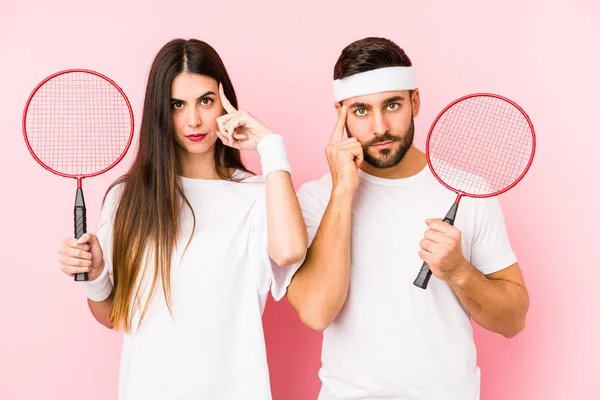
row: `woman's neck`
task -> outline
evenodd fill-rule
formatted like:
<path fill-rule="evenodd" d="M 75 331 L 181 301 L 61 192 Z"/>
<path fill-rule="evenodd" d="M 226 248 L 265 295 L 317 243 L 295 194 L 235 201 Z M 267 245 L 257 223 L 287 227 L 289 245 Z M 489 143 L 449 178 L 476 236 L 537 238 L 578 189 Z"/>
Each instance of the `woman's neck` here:
<path fill-rule="evenodd" d="M 202 154 L 192 154 L 180 149 L 178 157 L 181 168 L 181 172 L 183 177 L 194 179 L 203 179 L 210 180 L 221 179 L 217 173 L 213 151 L 208 151 Z"/>

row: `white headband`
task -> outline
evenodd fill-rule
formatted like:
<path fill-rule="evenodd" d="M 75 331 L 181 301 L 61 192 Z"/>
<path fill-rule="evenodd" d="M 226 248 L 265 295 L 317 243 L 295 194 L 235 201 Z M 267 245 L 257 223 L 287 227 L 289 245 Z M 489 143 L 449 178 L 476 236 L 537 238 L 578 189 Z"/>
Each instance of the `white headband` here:
<path fill-rule="evenodd" d="M 412 90 L 416 88 L 413 71 L 412 67 L 386 67 L 351 75 L 345 78 L 333 81 L 334 96 L 336 103 L 349 98 L 388 91 L 403 90 Z"/>

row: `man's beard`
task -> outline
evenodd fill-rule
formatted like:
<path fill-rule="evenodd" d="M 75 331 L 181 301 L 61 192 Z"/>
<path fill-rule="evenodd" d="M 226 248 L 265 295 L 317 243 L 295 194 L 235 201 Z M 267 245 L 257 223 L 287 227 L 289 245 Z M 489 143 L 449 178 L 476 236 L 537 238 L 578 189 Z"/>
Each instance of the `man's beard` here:
<path fill-rule="evenodd" d="M 364 161 L 375 168 L 384 169 L 393 167 L 399 164 L 412 144 L 414 139 L 414 118 L 411 117 L 411 122 L 409 127 L 402 137 L 393 135 L 387 132 L 362 145 L 363 147 Z M 399 146 L 397 150 L 390 148 L 379 150 L 379 156 L 373 156 L 368 151 L 371 146 L 388 141 L 398 142 Z M 348 136 L 352 137 L 351 132 L 347 129 Z"/>

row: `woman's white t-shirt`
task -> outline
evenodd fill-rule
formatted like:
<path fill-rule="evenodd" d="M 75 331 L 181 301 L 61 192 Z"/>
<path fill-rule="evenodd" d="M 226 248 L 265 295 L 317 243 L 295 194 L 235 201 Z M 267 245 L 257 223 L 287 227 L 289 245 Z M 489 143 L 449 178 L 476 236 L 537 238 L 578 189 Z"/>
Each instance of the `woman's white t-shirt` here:
<path fill-rule="evenodd" d="M 238 171 L 235 176 L 244 178 L 243 182 L 181 178 L 184 192 L 194 211 L 196 223 L 195 231 L 187 250 L 182 254 L 193 230 L 192 214 L 187 206 L 182 207 L 182 233 L 174 251 L 171 269 L 171 316 L 160 285 L 157 289 L 142 323 L 138 325 L 141 310 L 135 308 L 133 330 L 124 337 L 119 377 L 119 400 L 271 399 L 270 384 L 262 322 L 262 316 L 270 289 L 276 301 L 283 297 L 298 264 L 293 267 L 278 266 L 271 261 L 267 252 L 266 190 L 263 178 Z M 119 185 L 107 194 L 97 234 L 103 249 L 107 272 L 112 280 L 112 242 L 113 218 L 119 198 Z M 150 262 L 146 262 L 146 277 L 152 278 L 154 265 L 150 256 Z M 145 278 L 141 281 L 142 293 L 147 293 L 149 279 Z"/>

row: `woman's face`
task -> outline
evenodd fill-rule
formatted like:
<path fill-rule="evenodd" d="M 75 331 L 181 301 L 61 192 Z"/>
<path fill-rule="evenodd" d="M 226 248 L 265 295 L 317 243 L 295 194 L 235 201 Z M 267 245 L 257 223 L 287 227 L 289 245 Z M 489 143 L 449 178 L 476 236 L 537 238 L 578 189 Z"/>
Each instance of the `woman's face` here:
<path fill-rule="evenodd" d="M 224 113 L 219 96 L 219 83 L 214 79 L 204 75 L 182 72 L 174 78 L 171 87 L 171 107 L 175 132 L 175 140 L 180 150 L 192 154 L 202 154 L 213 151 L 217 136 L 218 127 L 216 119 Z"/>

